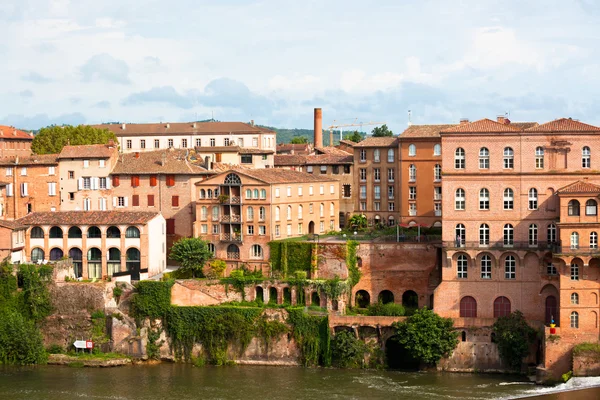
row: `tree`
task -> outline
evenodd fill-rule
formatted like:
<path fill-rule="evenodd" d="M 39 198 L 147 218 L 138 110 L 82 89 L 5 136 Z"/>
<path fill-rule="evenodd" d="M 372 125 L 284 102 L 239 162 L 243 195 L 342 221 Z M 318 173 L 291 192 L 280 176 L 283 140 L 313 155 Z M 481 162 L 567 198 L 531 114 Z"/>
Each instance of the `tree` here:
<path fill-rule="evenodd" d="M 208 242 L 202 240 L 198 238 L 183 238 L 175 242 L 170 252 L 170 259 L 171 259 L 180 263 L 182 269 L 192 271 L 193 277 L 203 277 L 203 268 L 206 262 L 214 256 L 208 248 Z"/>
<path fill-rule="evenodd" d="M 393 132 L 388 128 L 386 124 L 384 124 L 380 127 L 375 127 L 372 131 L 372 133 L 373 137 L 389 137 L 393 136 Z"/>
<path fill-rule="evenodd" d="M 345 140 L 348 140 L 357 143 L 363 140 L 363 138 L 362 134 L 357 131 L 354 131 L 354 132 L 346 134 Z"/>
<path fill-rule="evenodd" d="M 290 142 L 292 144 L 304 144 L 308 143 L 308 141 L 307 137 L 303 136 L 296 136 L 292 138 Z"/>
<path fill-rule="evenodd" d="M 393 326 L 397 332 L 398 341 L 407 351 L 412 357 L 429 365 L 433 365 L 441 358 L 448 355 L 458 345 L 457 333 L 453 328 L 453 321 L 449 318 L 442 318 L 431 310 L 424 308 L 418 310 L 405 321 L 393 323 Z"/>
<path fill-rule="evenodd" d="M 501 358 L 506 362 L 509 367 L 516 369 L 520 369 L 523 358 L 529 354 L 530 345 L 534 342 L 536 335 L 536 331 L 528 325 L 521 311 L 518 310 L 505 317 L 501 317 L 493 324 L 493 331 L 496 336 L 496 340 Z"/>
<path fill-rule="evenodd" d="M 116 143 L 118 142 L 115 134 L 106 129 L 100 129 L 85 125 L 71 126 L 67 125 L 65 126 L 51 126 L 43 128 L 35 136 L 32 142 L 31 149 L 35 154 L 55 154 L 60 152 L 64 146 L 68 144 L 73 145 L 106 144 L 112 139 Z"/>

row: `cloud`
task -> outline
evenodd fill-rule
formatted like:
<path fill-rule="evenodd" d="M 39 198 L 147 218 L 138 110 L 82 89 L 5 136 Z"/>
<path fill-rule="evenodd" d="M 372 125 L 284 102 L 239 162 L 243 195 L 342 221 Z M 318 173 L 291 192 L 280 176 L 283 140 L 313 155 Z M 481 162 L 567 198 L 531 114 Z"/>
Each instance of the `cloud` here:
<path fill-rule="evenodd" d="M 39 129 L 39 128 L 51 125 L 61 125 L 65 124 L 70 125 L 76 125 L 85 123 L 86 119 L 84 115 L 80 113 L 72 113 L 68 114 L 63 114 L 55 117 L 51 117 L 46 114 L 38 114 L 31 116 L 27 116 L 20 114 L 12 114 L 0 119 L 0 124 L 5 124 L 17 127 L 23 129 Z"/>
<path fill-rule="evenodd" d="M 162 87 L 155 87 L 146 91 L 134 93 L 128 96 L 122 101 L 122 105 L 129 106 L 142 105 L 152 103 L 156 103 L 168 105 L 178 108 L 188 109 L 193 107 L 193 101 L 189 97 L 180 94 L 171 86 L 164 86 Z"/>
<path fill-rule="evenodd" d="M 38 84 L 40 84 L 52 82 L 52 79 L 42 75 L 36 72 L 30 71 L 30 72 L 21 76 L 22 80 Z"/>
<path fill-rule="evenodd" d="M 119 84 L 128 84 L 130 81 L 128 76 L 129 72 L 129 67 L 125 61 L 117 59 L 106 53 L 93 55 L 85 64 L 80 67 L 80 71 L 82 75 L 82 80 L 86 82 L 97 81 L 102 81 Z"/>
<path fill-rule="evenodd" d="M 93 107 L 98 108 L 106 109 L 110 108 L 110 102 L 106 101 L 101 101 L 94 104 Z"/>
<path fill-rule="evenodd" d="M 32 91 L 30 90 L 24 90 L 20 92 L 19 91 L 19 95 L 24 98 L 32 98 L 34 95 Z"/>

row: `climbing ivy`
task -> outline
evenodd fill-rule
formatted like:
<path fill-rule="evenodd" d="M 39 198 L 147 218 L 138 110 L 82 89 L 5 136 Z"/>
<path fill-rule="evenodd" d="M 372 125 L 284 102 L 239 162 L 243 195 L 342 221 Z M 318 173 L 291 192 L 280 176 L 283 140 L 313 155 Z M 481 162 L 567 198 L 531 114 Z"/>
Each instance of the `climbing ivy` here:
<path fill-rule="evenodd" d="M 246 269 L 241 268 L 231 271 L 231 272 L 229 277 L 223 278 L 221 279 L 221 283 L 225 285 L 226 292 L 230 284 L 235 291 L 241 295 L 242 301 L 245 301 L 245 288 L 248 286 L 252 286 L 265 281 L 261 271 L 254 271 L 252 272 Z"/>
<path fill-rule="evenodd" d="M 315 252 L 315 244 L 308 242 L 276 241 L 269 242 L 270 250 L 270 259 L 272 271 L 279 272 L 283 278 L 294 276 L 296 271 L 304 271 L 308 273 L 314 270 L 314 264 L 313 255 Z"/>
<path fill-rule="evenodd" d="M 140 318 L 160 318 L 164 317 L 170 308 L 171 296 L 171 288 L 175 281 L 141 281 L 136 284 L 136 292 L 132 299 L 131 306 L 133 315 Z"/>
<path fill-rule="evenodd" d="M 356 285 L 359 281 L 361 277 L 361 272 L 358 267 L 357 249 L 360 242 L 352 240 L 348 240 L 346 244 L 347 248 L 346 255 L 346 264 L 348 271 L 348 284 L 350 289 Z"/>
<path fill-rule="evenodd" d="M 357 338 L 353 332 L 346 331 L 342 331 L 335 334 L 331 344 L 332 350 L 332 357 L 333 365 L 340 368 L 360 368 L 364 366 L 365 354 L 369 352 L 369 347 L 364 342 Z"/>
<path fill-rule="evenodd" d="M 292 327 L 292 334 L 301 351 L 301 361 L 304 366 L 331 366 L 332 357 L 330 344 L 331 340 L 329 326 L 327 317 L 314 316 L 306 314 L 303 308 L 288 308 L 288 322 Z"/>

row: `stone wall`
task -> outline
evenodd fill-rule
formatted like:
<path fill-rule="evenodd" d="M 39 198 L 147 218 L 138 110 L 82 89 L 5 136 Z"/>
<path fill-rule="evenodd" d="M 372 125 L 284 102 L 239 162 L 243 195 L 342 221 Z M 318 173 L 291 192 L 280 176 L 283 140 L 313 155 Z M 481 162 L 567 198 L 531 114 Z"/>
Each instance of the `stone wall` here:
<path fill-rule="evenodd" d="M 578 377 L 593 376 L 600 376 L 600 355 L 596 352 L 585 352 L 585 353 L 573 356 L 573 375 Z"/>
<path fill-rule="evenodd" d="M 232 301 L 242 301 L 241 295 L 231 287 L 227 288 L 217 280 L 213 281 L 201 280 L 177 280 L 171 290 L 171 304 L 179 306 L 202 306 L 215 305 Z"/>

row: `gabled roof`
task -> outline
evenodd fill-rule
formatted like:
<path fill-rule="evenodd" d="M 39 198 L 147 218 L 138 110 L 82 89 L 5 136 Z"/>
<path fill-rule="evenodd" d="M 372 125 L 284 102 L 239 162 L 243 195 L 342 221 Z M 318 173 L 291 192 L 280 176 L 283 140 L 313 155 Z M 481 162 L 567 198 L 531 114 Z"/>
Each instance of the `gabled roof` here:
<path fill-rule="evenodd" d="M 240 134 L 244 133 L 251 134 L 257 134 L 266 133 L 275 134 L 277 133 L 266 128 L 240 122 L 197 122 L 175 123 L 150 123 L 132 124 L 128 123 L 124 124 L 119 123 L 113 124 L 105 124 L 93 125 L 94 128 L 107 129 L 112 132 L 118 137 L 129 136 L 152 136 L 210 134 Z"/>
<path fill-rule="evenodd" d="M 501 123 L 485 118 L 477 121 L 464 123 L 459 124 L 441 131 L 443 133 L 512 133 L 521 132 L 523 129 L 511 123 Z"/>
<path fill-rule="evenodd" d="M 357 147 L 394 147 L 398 145 L 398 137 L 373 137 L 371 136 L 354 145 L 355 149 Z"/>
<path fill-rule="evenodd" d="M 203 160 L 195 160 L 195 153 L 180 149 L 169 149 L 156 151 L 135 153 L 127 153 L 119 155 L 117 162 L 112 170 L 111 174 L 121 174 L 125 175 L 134 174 L 177 174 L 181 175 L 186 174 L 192 175 L 215 174 L 198 164 Z"/>
<path fill-rule="evenodd" d="M 324 147 L 315 147 L 315 150 L 314 148 L 316 154 L 328 154 L 346 156 L 351 153 L 345 150 L 332 146 L 328 146 Z"/>
<path fill-rule="evenodd" d="M 4 157 L 0 158 L 0 166 L 13 166 L 17 165 L 22 166 L 47 165 L 58 165 L 58 154 L 46 154 L 42 155 L 20 156 L 12 156 Z"/>
<path fill-rule="evenodd" d="M 17 229 L 23 229 L 26 227 L 17 221 L 13 220 L 0 220 L 0 227 L 2 227 L 14 230 Z"/>
<path fill-rule="evenodd" d="M 0 125 L 0 139 L 9 140 L 33 140 L 33 135 L 29 133 L 23 131 L 11 126 Z"/>
<path fill-rule="evenodd" d="M 592 125 L 586 124 L 570 118 L 562 118 L 549 122 L 527 129 L 528 132 L 600 132 L 600 128 Z"/>
<path fill-rule="evenodd" d="M 440 137 L 440 131 L 451 128 L 458 124 L 440 124 L 438 125 L 412 125 L 408 127 L 405 131 L 400 134 L 399 139 L 402 140 L 408 138 L 423 138 Z"/>
<path fill-rule="evenodd" d="M 600 186 L 584 181 L 580 180 L 575 182 L 561 188 L 557 190 L 557 194 L 600 194 Z"/>
<path fill-rule="evenodd" d="M 70 158 L 95 159 L 109 158 L 118 151 L 116 145 L 100 144 L 96 144 L 94 145 L 70 145 L 64 146 L 58 157 L 60 159 Z"/>
<path fill-rule="evenodd" d="M 69 225 L 126 225 L 145 224 L 160 214 L 157 212 L 117 211 L 64 211 L 60 212 L 37 212 L 31 213 L 16 221 L 23 225 L 56 225 L 60 226 Z"/>

